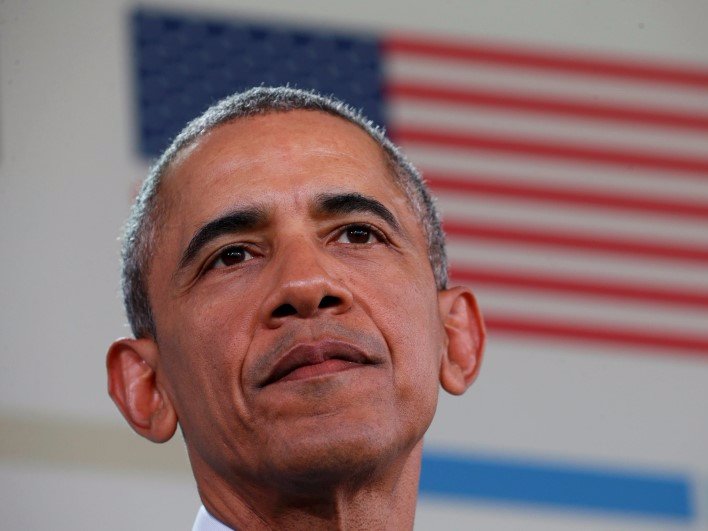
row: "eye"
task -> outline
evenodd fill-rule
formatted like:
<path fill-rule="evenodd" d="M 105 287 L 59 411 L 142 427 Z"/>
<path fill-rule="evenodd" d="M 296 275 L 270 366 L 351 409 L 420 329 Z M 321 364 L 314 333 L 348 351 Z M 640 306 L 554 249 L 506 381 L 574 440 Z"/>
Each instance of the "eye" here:
<path fill-rule="evenodd" d="M 342 231 L 336 241 L 341 243 L 358 244 L 367 244 L 384 241 L 379 232 L 367 225 L 350 225 L 345 228 Z"/>
<path fill-rule="evenodd" d="M 253 259 L 253 255 L 242 246 L 231 246 L 223 250 L 214 260 L 209 266 L 209 269 L 216 269 L 228 267 L 236 265 L 249 260 Z"/>

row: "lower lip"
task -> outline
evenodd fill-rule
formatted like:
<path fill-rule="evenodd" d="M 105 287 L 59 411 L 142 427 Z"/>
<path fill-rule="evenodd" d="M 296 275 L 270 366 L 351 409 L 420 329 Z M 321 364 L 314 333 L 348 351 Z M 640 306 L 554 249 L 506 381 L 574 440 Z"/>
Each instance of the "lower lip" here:
<path fill-rule="evenodd" d="M 279 380 L 280 382 L 313 378 L 318 376 L 336 373 L 364 366 L 364 364 L 337 359 L 329 359 L 323 362 L 315 364 L 302 366 L 294 370 Z"/>

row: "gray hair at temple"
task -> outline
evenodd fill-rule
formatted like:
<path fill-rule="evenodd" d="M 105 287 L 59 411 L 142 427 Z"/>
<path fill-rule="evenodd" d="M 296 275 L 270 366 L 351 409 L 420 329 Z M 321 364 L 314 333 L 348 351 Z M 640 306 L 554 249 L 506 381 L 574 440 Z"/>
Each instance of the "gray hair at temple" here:
<path fill-rule="evenodd" d="M 139 192 L 124 230 L 122 253 L 122 289 L 127 316 L 135 338 L 146 337 L 158 338 L 148 294 L 147 279 L 149 273 L 151 249 L 156 240 L 163 207 L 158 198 L 161 180 L 180 151 L 217 126 L 244 117 L 297 110 L 322 111 L 342 118 L 360 127 L 382 147 L 396 183 L 404 192 L 423 229 L 427 241 L 428 255 L 437 288 L 444 289 L 447 284 L 447 265 L 444 235 L 435 205 L 419 172 L 386 136 L 383 130 L 345 103 L 313 92 L 284 87 L 258 87 L 226 98 L 212 106 L 203 114 L 189 123 L 176 137 L 151 168 Z"/>

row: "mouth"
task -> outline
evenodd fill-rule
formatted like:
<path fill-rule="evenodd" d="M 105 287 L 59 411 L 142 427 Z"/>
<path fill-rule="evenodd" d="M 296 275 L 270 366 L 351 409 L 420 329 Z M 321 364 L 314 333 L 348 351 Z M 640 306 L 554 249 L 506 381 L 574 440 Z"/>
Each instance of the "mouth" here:
<path fill-rule="evenodd" d="M 279 359 L 262 385 L 264 387 L 273 383 L 307 379 L 357 368 L 372 364 L 372 362 L 362 350 L 348 343 L 337 340 L 325 340 L 309 343 L 300 343 L 289 350 Z"/>

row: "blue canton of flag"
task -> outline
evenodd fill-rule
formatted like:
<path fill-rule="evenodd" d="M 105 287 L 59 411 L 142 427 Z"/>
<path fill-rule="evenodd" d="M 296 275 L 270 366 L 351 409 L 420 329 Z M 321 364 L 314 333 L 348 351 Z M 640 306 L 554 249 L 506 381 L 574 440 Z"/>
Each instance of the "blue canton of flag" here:
<path fill-rule="evenodd" d="M 140 125 L 140 148 L 144 155 L 157 156 L 188 121 L 202 113 L 207 107 L 224 97 L 251 87 L 288 85 L 303 89 L 313 89 L 324 94 L 333 94 L 364 112 L 374 123 L 383 124 L 382 76 L 378 40 L 372 37 L 293 29 L 232 21 L 227 22 L 140 10 L 135 12 L 132 19 L 135 51 Z"/>

